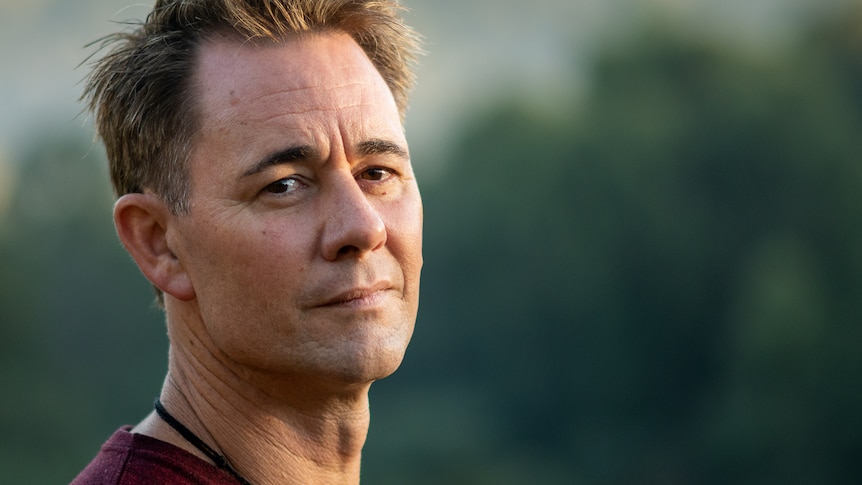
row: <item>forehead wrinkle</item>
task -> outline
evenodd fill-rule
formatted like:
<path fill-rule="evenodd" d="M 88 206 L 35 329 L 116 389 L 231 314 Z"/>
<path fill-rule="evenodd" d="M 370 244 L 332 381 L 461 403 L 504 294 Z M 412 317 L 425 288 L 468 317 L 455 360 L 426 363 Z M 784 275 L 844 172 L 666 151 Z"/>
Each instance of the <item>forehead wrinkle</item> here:
<path fill-rule="evenodd" d="M 376 97 L 373 91 L 368 89 L 367 83 L 357 82 L 351 82 L 341 85 L 324 87 L 312 86 L 301 88 L 288 89 L 273 93 L 261 94 L 246 101 L 252 105 L 262 105 L 266 109 L 258 110 L 252 109 L 249 116 L 245 117 L 243 121 L 257 123 L 261 123 L 284 117 L 309 116 L 315 113 L 328 113 L 361 108 L 378 106 L 380 102 L 375 102 Z M 326 91 L 331 91 L 348 90 L 341 95 L 336 96 L 338 103 L 333 104 L 317 102 L 316 98 Z M 239 113 L 248 107 L 244 101 L 239 104 L 232 106 L 232 111 Z M 306 97 L 300 96 L 303 91 L 310 91 L 310 95 Z M 282 101 L 278 99 L 285 96 L 289 98 Z M 267 111 L 272 114 L 260 114 Z M 358 89 L 349 89 L 353 87 Z"/>
<path fill-rule="evenodd" d="M 312 115 L 315 113 L 323 113 L 338 112 L 347 109 L 360 108 L 366 106 L 371 106 L 371 103 L 360 102 L 347 105 L 335 107 L 317 107 L 288 112 L 281 111 L 270 116 L 253 117 L 247 118 L 243 121 L 258 123 L 261 123 L 270 121 L 285 117 L 302 117 L 303 124 L 310 124 L 311 119 L 308 115 Z"/>
<path fill-rule="evenodd" d="M 238 99 L 236 106 L 246 103 L 254 103 L 267 100 L 274 97 L 287 96 L 294 96 L 306 91 L 311 91 L 313 95 L 299 98 L 305 101 L 310 102 L 316 98 L 320 97 L 321 93 L 348 89 L 354 86 L 359 91 L 359 95 L 364 98 L 367 94 L 369 86 L 366 82 L 348 82 L 343 84 L 333 85 L 312 85 L 297 87 L 280 87 L 277 91 L 265 93 L 257 94 Z M 357 93 L 352 90 L 343 94 L 348 97 Z"/>

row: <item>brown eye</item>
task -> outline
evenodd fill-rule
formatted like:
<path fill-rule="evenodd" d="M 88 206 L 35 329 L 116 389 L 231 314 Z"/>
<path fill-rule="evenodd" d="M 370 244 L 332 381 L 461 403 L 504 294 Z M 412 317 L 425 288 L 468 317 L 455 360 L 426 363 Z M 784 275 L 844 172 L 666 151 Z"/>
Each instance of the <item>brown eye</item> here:
<path fill-rule="evenodd" d="M 383 180 L 392 174 L 392 172 L 388 170 L 381 168 L 372 168 L 362 172 L 360 177 L 365 180 L 375 181 L 379 181 Z"/>
<path fill-rule="evenodd" d="M 289 194 L 301 188 L 302 184 L 297 180 L 293 178 L 284 178 L 270 184 L 264 189 L 267 192 L 273 194 Z"/>

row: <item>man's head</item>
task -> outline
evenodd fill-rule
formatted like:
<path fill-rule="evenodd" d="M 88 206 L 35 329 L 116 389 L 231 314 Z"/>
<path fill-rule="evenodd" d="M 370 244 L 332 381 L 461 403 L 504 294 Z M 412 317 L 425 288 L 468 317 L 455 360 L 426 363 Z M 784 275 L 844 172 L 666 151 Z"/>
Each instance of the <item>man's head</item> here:
<path fill-rule="evenodd" d="M 413 79 L 411 69 L 418 47 L 416 36 L 400 19 L 398 0 L 158 0 L 145 22 L 128 31 L 106 37 L 102 42 L 114 50 L 96 63 L 86 87 L 85 96 L 96 118 L 98 130 L 105 144 L 111 168 L 111 178 L 117 195 L 151 191 L 164 200 L 176 214 L 188 211 L 189 192 L 188 161 L 200 124 L 200 89 L 193 82 L 201 45 L 214 37 L 233 37 L 243 42 L 277 42 L 297 33 L 322 32 L 344 32 L 362 48 L 391 90 L 403 120 Z"/>
<path fill-rule="evenodd" d="M 248 381 L 257 376 L 291 376 L 292 382 L 368 383 L 396 370 L 411 336 L 418 306 L 419 277 L 422 265 L 422 207 L 402 123 L 410 77 L 405 63 L 413 51 L 412 33 L 396 21 L 393 2 L 307 0 L 246 2 L 189 0 L 158 6 L 144 27 L 166 32 L 144 42 L 139 32 L 99 64 L 89 86 L 120 194 L 113 213 L 119 237 L 144 274 L 165 296 L 169 332 L 175 352 L 208 352 Z M 181 28 L 195 41 L 170 37 Z M 133 49 L 151 53 L 142 57 L 125 51 Z"/>

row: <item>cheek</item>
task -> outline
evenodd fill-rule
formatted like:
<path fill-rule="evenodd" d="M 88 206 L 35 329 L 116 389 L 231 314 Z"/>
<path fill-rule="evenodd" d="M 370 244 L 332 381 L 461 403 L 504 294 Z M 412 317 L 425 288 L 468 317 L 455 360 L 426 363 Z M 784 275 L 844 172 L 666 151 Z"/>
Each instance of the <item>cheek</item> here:
<path fill-rule="evenodd" d="M 240 306 L 262 298 L 280 288 L 284 294 L 285 285 L 297 280 L 297 276 L 306 272 L 303 255 L 302 243 L 295 234 L 286 234 L 284 230 L 271 226 L 263 228 L 248 224 L 223 225 L 213 224 L 203 237 L 197 238 L 191 252 L 192 266 L 189 270 L 198 295 L 220 306 L 219 301 L 231 300 Z"/>
<path fill-rule="evenodd" d="M 409 202 L 404 205 L 399 215 L 404 236 L 417 254 L 416 255 L 421 258 L 421 254 L 424 216 L 422 202 L 417 188 L 414 188 L 413 195 L 409 198 Z"/>
<path fill-rule="evenodd" d="M 292 321 L 298 306 L 298 296 L 302 295 L 307 266 L 298 248 L 291 245 L 296 241 L 274 228 L 264 230 L 218 231 L 218 237 L 208 237 L 201 248 L 209 253 L 207 257 L 198 261 L 199 270 L 194 281 L 202 315 L 211 336 L 220 348 L 235 358 L 248 358 L 275 338 L 274 332 L 286 332 L 292 330 L 272 322 Z"/>
<path fill-rule="evenodd" d="M 407 279 L 406 283 L 418 284 L 419 273 L 423 264 L 422 251 L 423 212 L 421 200 L 417 189 L 412 195 L 398 204 L 390 208 L 388 217 L 390 221 L 389 228 L 389 246 L 400 262 Z"/>
<path fill-rule="evenodd" d="M 258 293 L 262 295 L 274 292 L 284 294 L 284 290 L 289 290 L 299 281 L 303 281 L 301 276 L 307 272 L 307 263 L 309 256 L 309 242 L 300 237 L 305 231 L 291 231 L 275 228 L 271 228 L 251 233 L 241 233 L 234 239 L 234 243 L 230 249 L 232 265 L 227 276 L 233 274 L 240 275 L 238 284 L 247 286 L 246 293 Z"/>

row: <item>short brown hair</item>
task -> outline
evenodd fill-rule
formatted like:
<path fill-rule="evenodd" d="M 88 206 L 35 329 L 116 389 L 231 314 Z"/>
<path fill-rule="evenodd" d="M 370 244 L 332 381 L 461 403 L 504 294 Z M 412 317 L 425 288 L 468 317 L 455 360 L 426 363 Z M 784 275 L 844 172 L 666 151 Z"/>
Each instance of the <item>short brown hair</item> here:
<path fill-rule="evenodd" d="M 107 55 L 96 61 L 87 81 L 83 97 L 94 116 L 98 131 L 106 147 L 112 180 L 117 196 L 151 190 L 163 199 L 175 213 L 187 213 L 189 197 L 188 161 L 199 122 L 196 116 L 195 95 L 191 82 L 199 45 L 216 34 L 238 35 L 242 41 L 270 40 L 279 41 L 292 34 L 317 31 L 336 31 L 348 33 L 366 53 L 391 90 L 403 120 L 414 79 L 412 66 L 419 51 L 418 36 L 398 15 L 403 8 L 398 0 L 157 0 L 146 20 L 127 31 L 115 33 L 97 41 L 102 48 L 114 46 Z"/>

